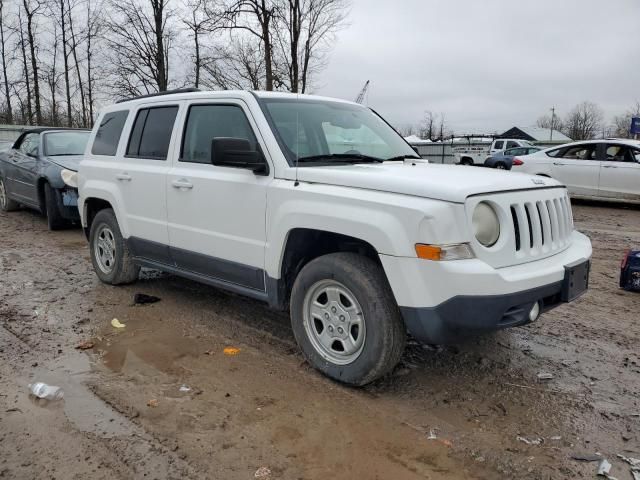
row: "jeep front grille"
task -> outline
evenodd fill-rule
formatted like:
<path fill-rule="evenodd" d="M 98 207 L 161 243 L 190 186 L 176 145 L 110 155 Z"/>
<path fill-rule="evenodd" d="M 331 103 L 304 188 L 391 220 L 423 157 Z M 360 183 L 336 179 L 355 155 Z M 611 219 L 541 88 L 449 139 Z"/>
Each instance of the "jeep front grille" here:
<path fill-rule="evenodd" d="M 510 209 L 513 222 L 515 238 L 515 251 L 534 256 L 539 252 L 557 250 L 567 245 L 573 228 L 570 202 L 566 194 L 549 199 L 510 204 Z"/>
<path fill-rule="evenodd" d="M 565 187 L 559 186 L 473 196 L 467 199 L 466 208 L 469 231 L 473 231 L 472 218 L 473 212 L 478 203 L 485 202 L 491 205 L 496 211 L 500 220 L 501 230 L 500 237 L 497 243 L 489 248 L 484 246 L 471 236 L 471 245 L 476 256 L 496 268 L 516 265 L 538 260 L 557 254 L 570 246 L 573 232 L 573 221 L 570 201 Z"/>

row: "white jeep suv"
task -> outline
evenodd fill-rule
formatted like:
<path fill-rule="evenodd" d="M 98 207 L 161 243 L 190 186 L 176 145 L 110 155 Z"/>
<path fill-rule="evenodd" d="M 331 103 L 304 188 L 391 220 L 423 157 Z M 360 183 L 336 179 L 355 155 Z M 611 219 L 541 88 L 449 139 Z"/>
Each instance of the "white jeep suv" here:
<path fill-rule="evenodd" d="M 239 91 L 207 92 L 186 91 L 138 98 L 113 105 L 101 112 L 79 170 L 79 207 L 97 277 L 114 286 L 135 281 L 141 266 L 155 268 L 268 302 L 273 307 L 289 311 L 296 340 L 309 363 L 332 378 L 353 385 L 363 385 L 389 372 L 401 358 L 407 332 L 420 341 L 432 343 L 455 342 L 466 336 L 529 323 L 542 312 L 577 297 L 587 289 L 591 245 L 588 238 L 574 230 L 567 189 L 555 180 L 525 175 L 430 164 L 420 159 L 402 137 L 372 110 L 350 102 L 304 95 Z"/>

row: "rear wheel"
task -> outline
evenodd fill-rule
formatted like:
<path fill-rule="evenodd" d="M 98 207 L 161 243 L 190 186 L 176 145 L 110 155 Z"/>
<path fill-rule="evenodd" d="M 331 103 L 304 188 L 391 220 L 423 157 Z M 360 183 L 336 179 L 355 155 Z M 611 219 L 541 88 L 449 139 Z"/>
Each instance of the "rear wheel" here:
<path fill-rule="evenodd" d="M 467 157 L 460 159 L 460 164 L 462 165 L 469 166 L 474 164 L 473 160 Z"/>
<path fill-rule="evenodd" d="M 495 164 L 495 168 L 498 169 L 500 169 L 505 170 L 507 167 L 505 163 L 503 162 L 498 162 Z"/>
<path fill-rule="evenodd" d="M 13 200 L 9 198 L 3 178 L 0 178 L 0 209 L 7 212 L 16 210 L 19 208 L 19 204 Z"/>
<path fill-rule="evenodd" d="M 69 223 L 61 214 L 54 189 L 47 183 L 45 183 L 44 188 L 45 206 L 45 210 L 47 218 L 48 228 L 52 231 L 61 229 L 69 225 Z"/>
<path fill-rule="evenodd" d="M 90 253 L 94 269 L 97 275 L 102 282 L 113 285 L 132 283 L 137 280 L 140 267 L 134 264 L 112 209 L 103 209 L 95 217 L 90 228 Z"/>
<path fill-rule="evenodd" d="M 406 334 L 404 324 L 392 293 L 381 267 L 369 258 L 351 253 L 334 253 L 317 258 L 305 266 L 295 280 L 291 297 L 291 320 L 295 337 L 304 355 L 311 365 L 333 379 L 349 384 L 359 386 L 367 384 L 390 372 L 400 359 L 405 346 Z"/>

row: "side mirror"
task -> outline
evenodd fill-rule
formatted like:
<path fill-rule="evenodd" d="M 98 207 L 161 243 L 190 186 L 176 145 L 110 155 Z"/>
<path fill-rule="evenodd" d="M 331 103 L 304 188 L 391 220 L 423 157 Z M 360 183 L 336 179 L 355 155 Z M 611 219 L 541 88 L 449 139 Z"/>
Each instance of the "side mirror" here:
<path fill-rule="evenodd" d="M 236 168 L 248 169 L 259 175 L 266 175 L 268 171 L 267 163 L 261 153 L 256 150 L 251 150 L 251 145 L 249 141 L 245 139 L 235 138 L 214 138 L 212 141 L 211 156 L 211 164 L 218 166 L 222 166 Z"/>

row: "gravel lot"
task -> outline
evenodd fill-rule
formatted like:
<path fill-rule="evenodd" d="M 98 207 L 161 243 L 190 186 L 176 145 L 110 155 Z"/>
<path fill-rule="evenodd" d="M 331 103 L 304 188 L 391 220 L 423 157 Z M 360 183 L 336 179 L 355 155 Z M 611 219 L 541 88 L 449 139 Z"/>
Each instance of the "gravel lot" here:
<path fill-rule="evenodd" d="M 86 242 L 80 229 L 48 233 L 44 219 L 26 210 L 0 216 L 0 478 L 116 479 L 141 478 L 224 478 L 229 480 L 254 478 L 258 469 L 271 479 L 595 478 L 597 463 L 572 460 L 571 455 L 600 453 L 613 464 L 611 474 L 620 480 L 632 478 L 629 467 L 615 455 L 640 458 L 640 295 L 617 289 L 619 263 L 625 248 L 640 247 L 640 209 L 581 203 L 574 206 L 576 226 L 592 238 L 594 252 L 590 291 L 581 299 L 550 312 L 533 325 L 504 331 L 453 347 L 410 346 L 394 374 L 364 389 L 348 389 L 319 375 L 307 366 L 298 352 L 286 316 L 271 311 L 262 304 L 172 276 L 146 270 L 138 284 L 118 288 L 101 285 L 91 270 Z M 29 398 L 26 385 L 35 379 L 63 386 L 66 399 L 53 404 Z M 132 306 L 134 293 L 157 295 L 162 302 L 143 306 Z M 95 345 L 84 352 L 74 348 L 87 339 Z M 127 327 L 115 330 L 109 323 L 116 317 Z M 552 380 L 539 381 L 537 373 L 552 373 Z M 226 346 L 240 349 L 236 355 L 225 355 Z"/>

